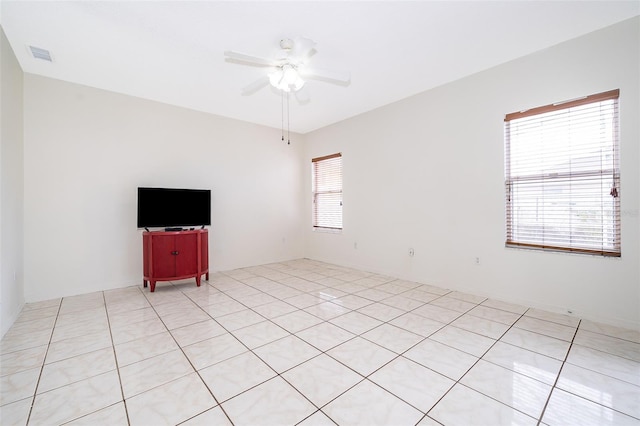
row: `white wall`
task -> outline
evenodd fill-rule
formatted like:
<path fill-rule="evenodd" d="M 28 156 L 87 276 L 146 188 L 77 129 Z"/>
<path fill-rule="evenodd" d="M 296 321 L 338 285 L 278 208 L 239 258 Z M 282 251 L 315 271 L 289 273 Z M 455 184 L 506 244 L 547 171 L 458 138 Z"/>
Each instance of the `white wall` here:
<path fill-rule="evenodd" d="M 343 152 L 344 194 L 344 231 L 340 234 L 313 232 L 307 220 L 307 257 L 383 273 L 499 299 L 562 312 L 571 309 L 577 316 L 640 329 L 639 170 L 640 20 L 636 18 L 353 118 L 306 135 L 308 146 L 306 157 L 307 218 L 311 216 L 310 158 L 337 152 Z M 621 89 L 622 258 L 614 259 L 591 256 L 550 253 L 505 248 L 504 197 L 503 118 L 508 113 L 616 88 Z M 408 257 L 409 247 L 415 248 L 415 258 Z"/>
<path fill-rule="evenodd" d="M 0 27 L 0 198 L 0 337 L 3 336 L 16 319 L 24 303 L 23 266 L 23 100 L 23 74 L 3 31 Z"/>
<path fill-rule="evenodd" d="M 300 257 L 303 253 L 303 230 L 299 212 L 303 205 L 302 166 L 302 147 L 295 134 L 289 147 L 282 142 L 278 130 L 33 75 L 25 74 L 24 83 L 24 176 L 24 228 L 25 297 L 28 302 L 142 283 L 142 236 L 136 225 L 137 186 L 147 186 L 212 189 L 212 222 L 209 245 L 211 270 L 222 270 Z"/>

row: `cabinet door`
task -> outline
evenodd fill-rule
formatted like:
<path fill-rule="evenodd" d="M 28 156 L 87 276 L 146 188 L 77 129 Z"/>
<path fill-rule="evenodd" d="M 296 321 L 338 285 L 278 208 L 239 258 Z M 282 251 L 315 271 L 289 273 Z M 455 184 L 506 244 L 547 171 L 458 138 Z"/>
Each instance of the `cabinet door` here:
<path fill-rule="evenodd" d="M 201 269 L 204 270 L 208 269 L 208 263 L 209 259 L 208 250 L 208 234 L 207 232 L 203 232 L 202 234 L 201 232 Z"/>
<path fill-rule="evenodd" d="M 154 278 L 164 278 L 176 276 L 176 260 L 177 256 L 172 253 L 175 252 L 175 237 L 170 235 L 157 235 L 152 237 L 152 260 L 153 274 Z"/>
<path fill-rule="evenodd" d="M 143 277 L 149 277 L 151 272 L 150 267 L 151 269 L 150 258 L 150 253 L 152 252 L 152 248 L 149 245 L 152 237 L 146 232 L 143 235 Z"/>
<path fill-rule="evenodd" d="M 197 263 L 198 256 L 197 247 L 197 235 L 194 233 L 178 235 L 175 241 L 175 250 L 179 253 L 175 257 L 176 259 L 175 276 L 182 276 L 191 274 L 195 274 L 198 272 Z"/>

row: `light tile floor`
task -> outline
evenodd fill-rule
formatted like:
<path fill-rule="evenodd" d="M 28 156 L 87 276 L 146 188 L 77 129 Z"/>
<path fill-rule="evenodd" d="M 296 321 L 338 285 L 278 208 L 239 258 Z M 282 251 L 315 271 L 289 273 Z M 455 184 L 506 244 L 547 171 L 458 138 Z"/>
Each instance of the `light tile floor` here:
<path fill-rule="evenodd" d="M 504 425 L 508 424 L 585 425 L 640 425 L 640 333 L 471 295 L 308 260 L 297 260 L 213 274 L 199 289 L 192 280 L 158 285 L 154 294 L 139 286 L 28 304 L 0 343 L 0 424 L 5 425 L 175 425 L 331 425 Z"/>

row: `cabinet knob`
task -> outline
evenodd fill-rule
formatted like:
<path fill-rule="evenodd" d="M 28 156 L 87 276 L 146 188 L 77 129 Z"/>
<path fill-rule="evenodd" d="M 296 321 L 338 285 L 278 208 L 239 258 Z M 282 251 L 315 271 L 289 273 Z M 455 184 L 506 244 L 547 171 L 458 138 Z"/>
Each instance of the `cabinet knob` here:
<path fill-rule="evenodd" d="M 172 251 L 171 254 L 173 255 L 177 255 L 180 253 L 177 251 Z"/>

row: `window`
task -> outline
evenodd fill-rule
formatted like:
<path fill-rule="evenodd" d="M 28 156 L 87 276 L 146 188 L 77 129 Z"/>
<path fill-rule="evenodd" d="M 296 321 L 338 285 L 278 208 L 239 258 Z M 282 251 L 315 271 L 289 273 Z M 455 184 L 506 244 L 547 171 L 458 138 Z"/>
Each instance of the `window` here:
<path fill-rule="evenodd" d="M 505 122 L 506 246 L 513 246 L 596 254 L 607 256 L 620 256 L 620 188 L 618 122 L 618 107 L 619 89 L 578 99 L 506 115 Z"/>
<path fill-rule="evenodd" d="M 342 229 L 342 160 L 341 153 L 340 153 L 312 159 L 313 177 L 313 226 L 317 229 Z"/>

